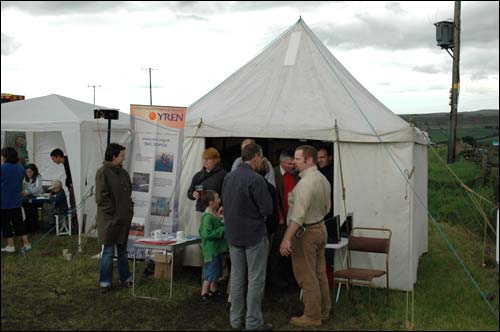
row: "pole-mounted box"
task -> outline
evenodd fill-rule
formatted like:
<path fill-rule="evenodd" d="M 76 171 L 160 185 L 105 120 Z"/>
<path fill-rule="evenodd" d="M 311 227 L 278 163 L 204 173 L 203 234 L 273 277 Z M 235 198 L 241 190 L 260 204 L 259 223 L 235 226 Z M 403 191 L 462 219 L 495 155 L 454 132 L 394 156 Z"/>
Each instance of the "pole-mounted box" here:
<path fill-rule="evenodd" d="M 453 48 L 454 44 L 454 36 L 453 38 L 454 33 L 453 28 L 454 30 L 454 22 L 446 21 L 442 21 L 434 24 L 436 27 L 436 38 L 437 46 L 441 46 L 439 47 L 447 49 L 449 48 Z"/>

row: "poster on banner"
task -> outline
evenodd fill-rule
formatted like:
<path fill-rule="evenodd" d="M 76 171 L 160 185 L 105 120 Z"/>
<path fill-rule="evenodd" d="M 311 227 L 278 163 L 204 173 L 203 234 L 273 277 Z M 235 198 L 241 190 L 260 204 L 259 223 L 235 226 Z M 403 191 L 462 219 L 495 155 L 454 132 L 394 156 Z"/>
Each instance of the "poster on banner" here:
<path fill-rule="evenodd" d="M 182 164 L 183 133 L 187 108 L 180 107 L 139 105 L 131 105 L 131 128 L 135 134 L 130 159 L 130 172 L 132 179 L 132 198 L 134 202 L 134 216 L 129 234 L 129 249 L 133 240 L 150 236 L 151 232 L 160 229 L 166 232 L 176 232 L 179 224 L 178 215 L 179 186 Z"/>

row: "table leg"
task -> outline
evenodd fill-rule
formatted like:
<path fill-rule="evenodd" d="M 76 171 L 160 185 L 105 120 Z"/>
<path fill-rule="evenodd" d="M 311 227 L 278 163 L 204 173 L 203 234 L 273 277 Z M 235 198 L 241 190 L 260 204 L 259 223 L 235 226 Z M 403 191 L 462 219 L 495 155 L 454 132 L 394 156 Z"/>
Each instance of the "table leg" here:
<path fill-rule="evenodd" d="M 172 257 L 170 269 L 170 300 L 172 299 L 173 281 L 173 271 L 174 261 L 175 253 L 175 249 L 172 249 Z"/>
<path fill-rule="evenodd" d="M 134 297 L 135 295 L 135 280 L 136 262 L 136 256 L 137 248 L 134 247 L 134 251 L 133 268 L 133 272 L 132 289 L 132 293 Z"/>

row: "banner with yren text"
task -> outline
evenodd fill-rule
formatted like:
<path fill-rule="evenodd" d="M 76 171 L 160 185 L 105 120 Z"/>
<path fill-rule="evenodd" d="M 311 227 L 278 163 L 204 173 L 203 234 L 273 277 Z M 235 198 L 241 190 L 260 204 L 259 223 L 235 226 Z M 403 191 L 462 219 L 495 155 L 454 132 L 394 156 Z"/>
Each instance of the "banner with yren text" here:
<path fill-rule="evenodd" d="M 129 255 L 132 254 L 130 242 L 138 238 L 149 237 L 152 231 L 160 229 L 165 232 L 177 232 L 179 220 L 179 184 L 182 166 L 182 158 L 183 136 L 187 107 L 180 107 L 137 105 L 131 105 L 131 128 L 134 133 L 133 145 L 129 162 L 130 175 L 132 179 L 132 198 L 134 202 L 134 215 L 129 235 Z"/>

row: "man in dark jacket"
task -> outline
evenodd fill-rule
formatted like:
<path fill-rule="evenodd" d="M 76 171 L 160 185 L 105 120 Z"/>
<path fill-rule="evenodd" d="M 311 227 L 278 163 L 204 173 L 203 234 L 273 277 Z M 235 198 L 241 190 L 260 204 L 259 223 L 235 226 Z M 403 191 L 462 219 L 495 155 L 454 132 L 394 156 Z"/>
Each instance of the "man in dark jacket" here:
<path fill-rule="evenodd" d="M 115 143 L 111 143 L 107 148 L 105 154 L 105 160 L 102 167 L 97 170 L 96 179 L 97 226 L 99 242 L 104 245 L 101 259 L 100 268 L 100 284 L 101 292 L 106 292 L 111 290 L 113 270 L 113 258 L 115 245 L 117 249 L 118 263 L 118 267 L 120 282 L 129 287 L 132 285 L 132 277 L 130 273 L 128 261 L 127 246 L 128 237 L 132 219 L 134 213 L 133 208 L 133 203 L 131 197 L 131 182 L 129 174 L 122 166 L 125 156 L 125 147 Z"/>
<path fill-rule="evenodd" d="M 317 165 L 318 169 L 327 179 L 330 184 L 331 191 L 332 195 L 334 191 L 333 184 L 333 156 L 331 148 L 327 145 L 323 145 L 317 149 Z M 325 250 L 326 268 L 330 287 L 333 287 L 333 274 L 334 254 L 334 250 Z M 331 200 L 331 207 L 328 213 L 325 217 L 325 222 L 332 222 L 333 218 L 333 200 Z M 334 234 L 328 234 L 329 239 L 334 236 Z"/>
<path fill-rule="evenodd" d="M 272 330 L 272 325 L 264 322 L 261 306 L 265 285 L 267 258 L 269 243 L 266 227 L 265 217 L 273 214 L 272 199 L 268 191 L 264 178 L 255 172 L 263 161 L 262 149 L 257 145 L 251 142 L 242 151 L 242 163 L 225 177 L 223 185 L 224 213 L 226 237 L 230 246 L 231 270 L 230 284 L 231 294 L 230 325 L 236 329 L 240 329 L 245 325 L 247 330 Z M 247 294 L 245 298 L 245 286 L 248 279 Z"/>
<path fill-rule="evenodd" d="M 69 162 L 68 155 L 65 156 L 62 150 L 56 147 L 50 154 L 52 161 L 57 164 L 63 164 L 65 171 L 66 178 L 65 180 L 65 184 L 67 188 L 69 193 L 70 203 L 71 208 L 74 212 L 73 213 L 72 221 L 73 225 L 73 229 L 78 229 L 78 223 L 76 207 L 77 207 L 72 178 Z"/>

